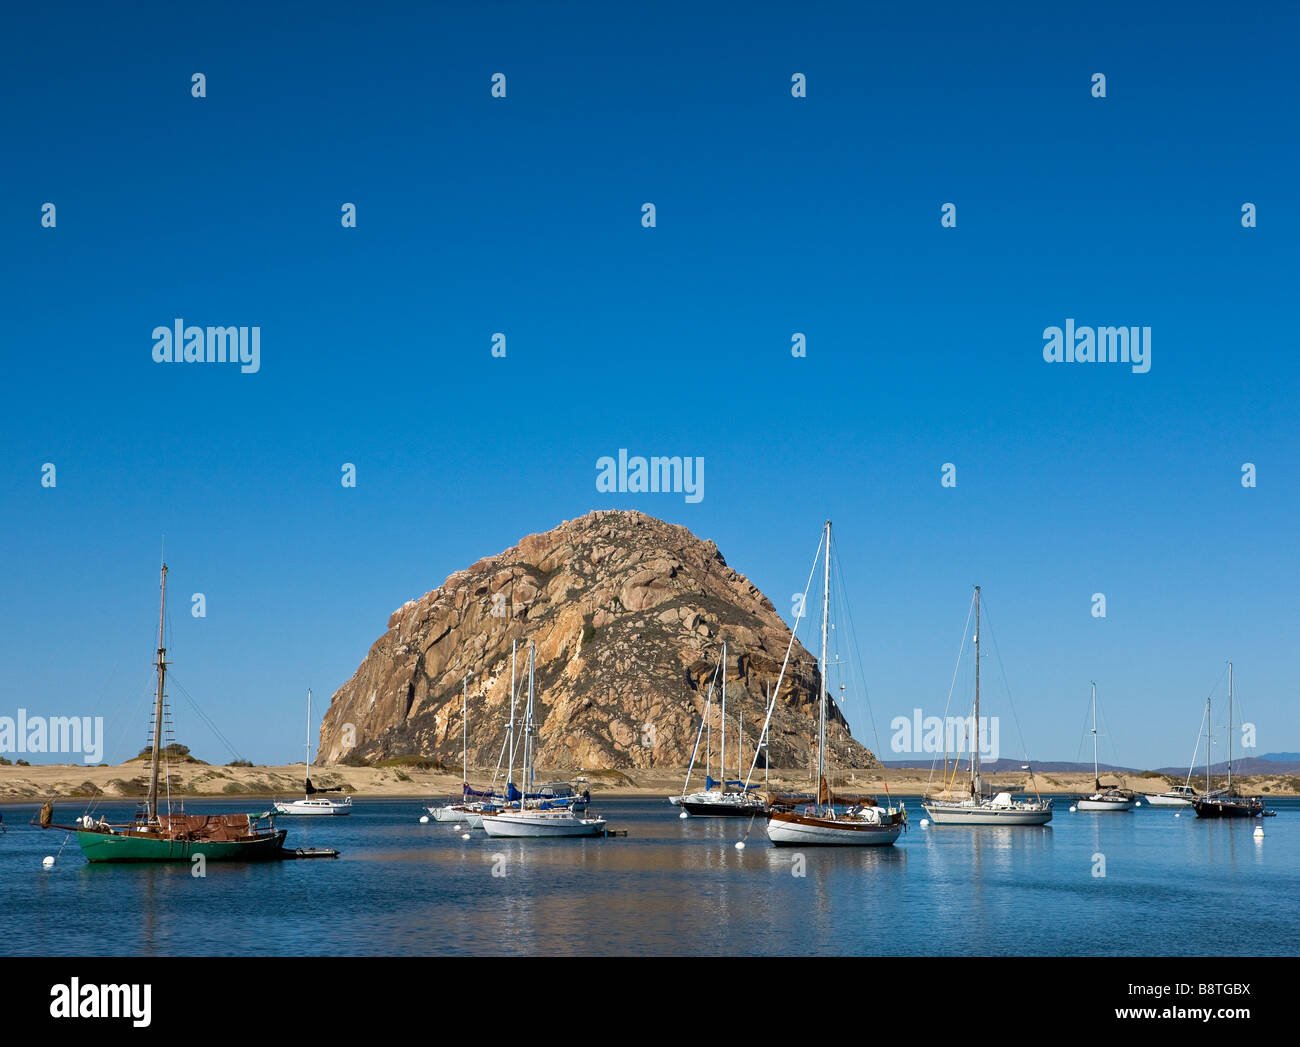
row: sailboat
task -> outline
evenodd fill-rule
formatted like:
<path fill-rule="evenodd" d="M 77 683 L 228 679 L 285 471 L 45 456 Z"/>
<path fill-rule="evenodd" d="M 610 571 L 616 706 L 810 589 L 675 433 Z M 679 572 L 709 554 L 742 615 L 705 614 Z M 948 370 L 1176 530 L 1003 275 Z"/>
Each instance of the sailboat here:
<path fill-rule="evenodd" d="M 740 777 L 740 761 L 743 744 L 743 736 L 737 746 L 737 779 L 729 781 L 725 779 L 726 731 L 726 676 L 727 644 L 724 640 L 720 662 L 714 676 L 721 675 L 721 717 L 722 723 L 720 765 L 723 781 L 715 782 L 711 777 L 711 743 L 706 742 L 706 765 L 705 790 L 687 794 L 687 791 L 701 734 L 708 724 L 711 735 L 711 707 L 713 687 L 711 683 L 706 700 L 705 708 L 682 793 L 679 797 L 670 797 L 670 802 L 680 807 L 692 816 L 725 817 L 752 817 L 768 814 L 768 805 L 746 787 Z"/>
<path fill-rule="evenodd" d="M 1228 661 L 1228 739 L 1227 782 L 1223 789 L 1210 791 L 1210 748 L 1207 740 L 1206 777 L 1206 793 L 1192 802 L 1198 818 L 1251 818 L 1264 816 L 1273 812 L 1266 811 L 1262 799 L 1257 797 L 1242 797 L 1232 788 L 1232 719 L 1233 663 Z M 1209 701 L 1207 697 L 1207 734 L 1209 730 Z"/>
<path fill-rule="evenodd" d="M 818 684 L 820 695 L 817 772 L 819 785 L 816 802 L 800 810 L 774 809 L 769 813 L 766 828 L 770 841 L 777 846 L 891 846 L 906 828 L 906 810 L 882 805 L 872 796 L 835 796 L 826 780 L 827 646 L 830 592 L 831 521 L 824 524 L 824 593 L 821 635 L 821 656 L 818 668 Z"/>
<path fill-rule="evenodd" d="M 483 808 L 491 805 L 491 794 L 480 799 L 481 794 L 472 789 L 468 782 L 468 768 L 467 764 L 468 742 L 467 683 L 470 674 L 466 674 L 462 682 L 463 696 L 463 761 L 462 796 L 460 801 L 425 808 L 438 822 L 457 822 L 473 827 L 481 826 Z M 514 664 L 512 651 L 512 698 L 513 696 Z"/>
<path fill-rule="evenodd" d="M 310 777 L 311 757 L 311 688 L 307 692 L 307 727 L 306 762 L 304 796 L 303 800 L 287 801 L 273 801 L 274 808 L 279 813 L 285 815 L 314 815 L 337 816 L 350 814 L 352 809 L 352 800 L 349 796 L 340 801 L 324 798 L 314 798 L 319 794 L 342 791 L 343 787 L 320 788 L 314 787 Z"/>
<path fill-rule="evenodd" d="M 974 605 L 975 693 L 968 793 L 965 797 L 927 796 L 923 798 L 923 808 L 934 825 L 1043 825 L 1051 820 L 1053 814 L 1052 801 L 1040 799 L 1016 799 L 1010 791 L 993 792 L 985 789 L 980 773 L 979 753 L 980 697 L 980 586 L 974 586 Z"/>
<path fill-rule="evenodd" d="M 1099 779 L 1098 760 L 1098 742 L 1096 702 L 1096 686 L 1094 681 L 1091 686 L 1092 692 L 1092 733 L 1094 744 L 1094 792 L 1075 798 L 1075 805 L 1078 811 L 1111 812 L 1125 812 L 1133 810 L 1137 796 L 1131 791 L 1113 785 L 1103 786 Z"/>
<path fill-rule="evenodd" d="M 1198 797 L 1195 789 L 1188 784 L 1174 786 L 1165 792 L 1157 794 L 1146 794 L 1145 798 L 1148 804 L 1152 806 L 1180 807 L 1191 806 Z"/>
<path fill-rule="evenodd" d="M 106 819 L 85 815 L 74 828 L 53 823 L 53 801 L 47 801 L 40 810 L 39 827 L 73 831 L 85 856 L 89 862 L 188 862 L 200 856 L 206 861 L 240 861 L 273 860 L 292 856 L 282 848 L 288 831 L 263 824 L 260 816 L 248 814 L 219 814 L 209 815 L 177 813 L 159 811 L 159 775 L 164 712 L 166 662 L 164 640 L 166 563 L 161 566 L 161 595 L 156 668 L 157 686 L 152 732 L 150 784 L 144 807 L 130 824 L 110 824 Z"/>
<path fill-rule="evenodd" d="M 606 820 L 598 817 L 585 817 L 567 804 L 558 806 L 550 800 L 538 799 L 533 807 L 528 807 L 529 789 L 535 778 L 533 762 L 535 757 L 533 738 L 535 731 L 534 714 L 535 644 L 529 642 L 528 695 L 524 718 L 523 788 L 518 809 L 482 810 L 482 826 L 489 837 L 575 837 L 604 835 Z"/>

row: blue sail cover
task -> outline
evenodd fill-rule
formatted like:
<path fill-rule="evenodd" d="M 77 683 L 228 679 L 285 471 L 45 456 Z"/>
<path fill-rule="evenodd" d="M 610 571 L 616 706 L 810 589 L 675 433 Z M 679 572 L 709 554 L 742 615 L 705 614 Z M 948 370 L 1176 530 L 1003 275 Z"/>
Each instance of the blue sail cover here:
<path fill-rule="evenodd" d="M 507 786 L 505 800 L 510 803 L 516 803 L 523 799 L 548 801 L 542 804 L 542 809 L 560 808 L 569 806 L 578 797 L 562 797 L 558 798 L 540 793 L 522 794 L 512 781 Z"/>
<path fill-rule="evenodd" d="M 463 797 L 467 798 L 472 797 L 483 798 L 487 799 L 494 798 L 498 798 L 498 796 L 493 790 L 481 791 L 475 790 L 470 787 L 468 783 L 463 783 Z"/>
<path fill-rule="evenodd" d="M 740 780 L 729 780 L 722 782 L 716 781 L 706 774 L 706 790 L 711 790 L 720 786 L 731 786 L 744 787 L 745 791 L 754 791 L 760 787 L 757 785 L 744 786 L 744 782 Z"/>

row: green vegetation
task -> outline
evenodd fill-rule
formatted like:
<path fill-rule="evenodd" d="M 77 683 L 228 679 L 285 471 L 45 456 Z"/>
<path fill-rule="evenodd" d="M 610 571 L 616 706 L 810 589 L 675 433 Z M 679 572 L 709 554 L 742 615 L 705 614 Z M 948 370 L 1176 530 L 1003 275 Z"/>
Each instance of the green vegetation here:
<path fill-rule="evenodd" d="M 224 766 L 231 767 L 250 768 L 254 766 L 252 761 L 245 759 L 235 759 Z"/>
<path fill-rule="evenodd" d="M 199 763 L 203 762 L 192 756 L 188 747 L 180 743 L 174 742 L 162 747 L 159 754 L 170 761 L 178 762 Z M 126 762 L 145 761 L 150 760 L 152 755 L 152 746 L 146 746 L 134 757 Z"/>

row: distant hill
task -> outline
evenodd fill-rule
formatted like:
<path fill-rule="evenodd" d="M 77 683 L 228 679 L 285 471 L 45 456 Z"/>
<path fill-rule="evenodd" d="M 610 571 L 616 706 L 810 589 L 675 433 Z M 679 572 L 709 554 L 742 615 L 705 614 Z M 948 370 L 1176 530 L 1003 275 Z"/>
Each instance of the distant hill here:
<path fill-rule="evenodd" d="M 1293 760 L 1285 760 L 1276 758 L 1293 754 L 1271 754 L 1264 757 L 1246 757 L 1234 759 L 1232 763 L 1233 772 L 1240 775 L 1255 774 L 1300 774 L 1300 756 Z M 1186 776 L 1188 768 L 1159 768 L 1158 773 L 1170 775 Z M 1225 761 L 1211 765 L 1211 775 L 1226 775 L 1227 763 Z M 1199 775 L 1203 776 L 1205 772 L 1204 763 L 1192 768 L 1192 775 L 1194 779 Z"/>
<path fill-rule="evenodd" d="M 1043 762 L 1033 761 L 1032 765 L 1033 771 L 1048 773 L 1085 773 L 1094 769 L 1092 763 L 1066 762 Z M 1025 767 L 1027 761 L 1001 758 L 995 761 L 981 760 L 981 769 L 994 773 L 1012 772 L 1020 770 Z M 883 766 L 890 768 L 930 768 L 931 762 L 918 758 L 914 758 L 909 760 L 883 761 Z M 1099 772 L 1139 774 L 1143 772 L 1132 768 L 1126 768 L 1105 764 L 1099 764 Z M 964 755 L 960 763 L 966 765 L 966 759 Z"/>
<path fill-rule="evenodd" d="M 1300 774 L 1300 754 L 1288 753 L 1273 753 L 1257 757 L 1240 757 L 1233 760 L 1232 769 L 1235 774 L 1246 775 L 1262 774 L 1281 775 Z M 1086 773 L 1092 770 L 1092 763 L 1056 761 L 1048 762 L 1034 761 L 1032 765 L 1034 771 L 1046 773 Z M 991 773 L 1016 772 L 1025 766 L 1025 761 L 1002 758 L 996 761 L 981 761 L 981 768 Z M 907 760 L 882 761 L 885 767 L 895 769 L 915 768 L 929 769 L 931 762 L 918 757 Z M 1141 769 L 1102 764 L 1098 767 L 1101 773 L 1126 774 L 1143 774 Z M 1154 773 L 1181 779 L 1187 775 L 1188 767 L 1158 767 Z M 1227 765 L 1225 761 L 1211 766 L 1211 775 L 1226 775 Z M 1193 767 L 1193 778 L 1204 773 L 1204 764 Z M 967 761 L 964 755 L 961 762 L 964 767 Z"/>

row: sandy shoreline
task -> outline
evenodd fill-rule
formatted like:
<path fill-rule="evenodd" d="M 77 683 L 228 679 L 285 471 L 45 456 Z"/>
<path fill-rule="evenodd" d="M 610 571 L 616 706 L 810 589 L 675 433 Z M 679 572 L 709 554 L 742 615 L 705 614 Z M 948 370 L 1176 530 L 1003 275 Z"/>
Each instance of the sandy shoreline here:
<path fill-rule="evenodd" d="M 147 790 L 148 762 L 134 762 L 117 766 L 54 765 L 0 766 L 0 804 L 40 803 L 45 800 L 113 802 L 145 796 Z M 227 767 L 196 763 L 172 764 L 172 794 L 187 797 L 226 797 L 237 801 L 295 797 L 302 795 L 303 765 Z M 461 774 L 403 766 L 357 767 L 335 766 L 312 769 L 313 784 L 318 787 L 343 786 L 346 793 L 359 798 L 425 799 L 451 796 L 459 793 Z M 632 797 L 677 795 L 681 792 L 685 768 L 588 771 L 553 769 L 538 772 L 538 781 L 586 779 L 584 785 L 593 795 Z M 1300 777 L 1283 775 L 1255 775 L 1233 780 L 1245 792 L 1266 797 L 1300 795 Z M 1053 795 L 1077 793 L 1091 789 L 1091 775 L 1075 773 L 1041 773 L 1036 776 L 1038 791 Z M 920 795 L 931 783 L 929 769 L 888 769 L 888 792 L 900 795 Z M 838 776 L 836 786 L 846 791 L 884 792 L 880 771 L 857 770 Z M 1150 773 L 1126 776 L 1122 784 L 1140 793 L 1158 793 L 1181 781 Z M 807 792 L 813 787 L 806 770 L 774 771 L 770 774 L 771 785 L 786 791 Z M 1034 791 L 1022 771 L 985 776 L 987 784 L 1021 793 Z M 480 787 L 491 780 L 493 769 L 470 769 L 470 782 Z M 702 775 L 697 771 L 692 781 L 693 788 L 702 787 Z M 941 788 L 941 775 L 934 776 L 933 788 Z M 1102 776 L 1105 782 L 1118 780 L 1114 774 Z"/>

